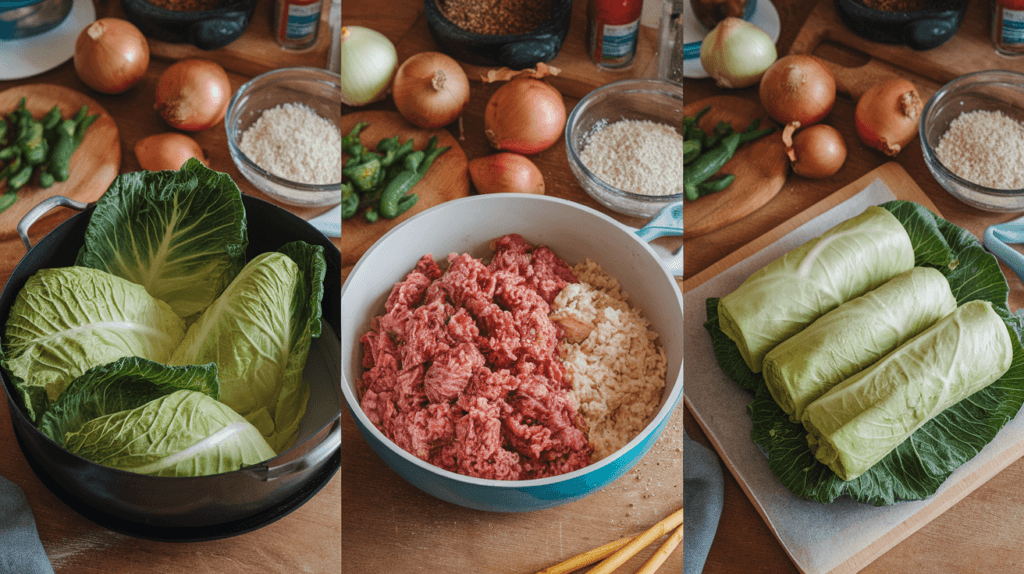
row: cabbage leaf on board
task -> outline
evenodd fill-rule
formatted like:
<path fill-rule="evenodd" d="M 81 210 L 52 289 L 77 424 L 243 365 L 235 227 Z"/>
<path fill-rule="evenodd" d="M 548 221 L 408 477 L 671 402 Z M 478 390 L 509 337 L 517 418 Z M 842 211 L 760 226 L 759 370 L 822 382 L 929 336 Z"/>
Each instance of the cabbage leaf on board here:
<path fill-rule="evenodd" d="M 37 428 L 63 447 L 66 433 L 79 431 L 90 420 L 114 413 L 139 407 L 153 400 L 180 390 L 191 390 L 201 392 L 216 400 L 219 396 L 219 387 L 216 364 L 173 367 L 136 357 L 126 357 L 107 364 L 93 367 L 71 382 L 61 396 L 43 416 Z"/>
<path fill-rule="evenodd" d="M 76 265 L 103 270 L 143 286 L 153 296 L 168 303 L 180 317 L 190 317 L 206 308 L 244 266 L 248 241 L 246 216 L 240 190 L 228 175 L 211 170 L 192 157 L 177 171 L 135 172 L 119 175 L 97 203 L 84 236 L 84 244 L 77 256 Z"/>
<path fill-rule="evenodd" d="M 135 356 L 159 362 L 168 360 L 185 335 L 185 322 L 164 302 L 154 298 L 141 286 L 102 271 L 80 267 L 66 267 L 40 270 L 26 281 L 12 305 L 3 340 L 0 363 L 8 371 L 30 419 L 35 423 L 71 382 L 90 368 L 124 357 Z"/>
<path fill-rule="evenodd" d="M 224 404 L 201 392 L 189 390 L 178 390 L 133 409 L 121 411 L 90 420 L 77 431 L 66 433 L 66 448 L 71 452 L 102 465 L 137 473 L 159 476 L 199 476 L 229 472 L 270 459 L 276 455 L 256 428 Z"/>
<path fill-rule="evenodd" d="M 753 423 L 752 440 L 767 453 L 769 468 L 791 492 L 805 499 L 827 503 L 845 495 L 855 500 L 876 505 L 923 499 L 933 494 L 952 472 L 971 459 L 1019 412 L 1024 402 L 1024 351 L 1019 340 L 1024 329 L 1024 315 L 1010 313 L 1007 302 L 1009 288 L 996 260 L 973 235 L 910 201 L 893 201 L 881 205 L 897 217 L 907 230 L 914 248 L 915 265 L 935 267 L 946 277 L 958 304 L 974 300 L 989 301 L 1008 329 L 1013 350 L 1013 359 L 1009 370 L 991 385 L 957 403 L 926 423 L 881 460 L 853 481 L 843 481 L 830 469 L 816 459 L 807 443 L 807 432 L 800 423 L 794 423 L 771 396 L 762 376 L 751 371 L 736 346 L 718 327 L 718 298 L 708 298 L 706 328 L 709 332 L 717 361 L 725 373 L 743 388 L 753 392 L 753 400 L 747 407 Z"/>
<path fill-rule="evenodd" d="M 279 453 L 294 444 L 309 395 L 309 386 L 301 377 L 312 339 L 321 333 L 321 303 L 326 265 L 322 247 L 294 241 L 282 247 L 279 252 L 264 253 L 253 259 L 189 328 L 181 344 L 169 361 L 173 365 L 202 364 L 214 361 L 218 366 L 221 395 L 220 400 L 256 426 L 274 449 Z"/>

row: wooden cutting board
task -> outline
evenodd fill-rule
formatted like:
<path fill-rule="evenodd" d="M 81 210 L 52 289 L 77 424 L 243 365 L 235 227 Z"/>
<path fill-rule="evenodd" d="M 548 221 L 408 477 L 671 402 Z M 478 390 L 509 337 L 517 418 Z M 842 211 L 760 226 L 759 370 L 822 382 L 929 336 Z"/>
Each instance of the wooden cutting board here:
<path fill-rule="evenodd" d="M 107 189 L 118 173 L 121 160 L 120 142 L 118 128 L 109 113 L 93 99 L 75 90 L 52 84 L 28 84 L 0 92 L 0 114 L 5 116 L 16 108 L 22 97 L 26 97 L 26 107 L 37 119 L 43 116 L 55 105 L 59 106 L 64 118 L 74 116 L 82 105 L 87 105 L 89 114 L 99 113 L 100 117 L 89 127 L 82 142 L 72 155 L 69 171 L 69 179 L 45 189 L 38 186 L 35 173 L 29 183 L 17 190 L 18 200 L 0 215 L 0 240 L 17 234 L 17 224 L 29 210 L 41 201 L 53 196 L 60 195 L 83 202 L 96 201 Z M 0 192 L 5 192 L 7 187 L 5 182 L 0 185 Z"/>
<path fill-rule="evenodd" d="M 367 111 L 348 114 L 342 117 L 340 126 L 343 134 L 348 134 L 357 123 L 366 121 L 369 125 L 359 134 L 362 144 L 368 149 L 374 150 L 381 139 L 398 135 L 401 142 L 413 137 L 415 150 L 424 150 L 431 136 L 438 136 L 438 147 L 451 146 L 449 150 L 437 158 L 423 177 L 410 192 L 418 195 L 419 199 L 409 211 L 392 220 L 381 219 L 370 224 L 359 214 L 342 222 L 343 231 L 341 241 L 342 269 L 353 265 L 377 239 L 413 215 L 443 202 L 469 195 L 470 185 L 467 157 L 454 137 L 444 129 L 427 130 L 416 127 L 396 112 L 386 111 Z"/>
<path fill-rule="evenodd" d="M 836 75 L 838 91 L 856 98 L 880 77 L 896 73 L 913 81 L 923 97 L 927 98 L 942 85 L 966 73 L 989 69 L 1020 69 L 1019 62 L 997 55 L 991 41 L 990 2 L 986 0 L 971 0 L 960 28 L 947 42 L 933 49 L 920 51 L 901 45 L 869 41 L 856 35 L 839 19 L 832 0 L 819 0 L 798 33 L 790 49 L 790 53 L 808 53 L 820 56 Z"/>
<path fill-rule="evenodd" d="M 760 127 L 776 126 L 775 132 L 740 147 L 731 159 L 720 169 L 719 174 L 734 174 L 737 178 L 724 190 L 684 203 L 684 226 L 686 237 L 691 238 L 708 233 L 745 217 L 768 202 L 781 190 L 789 171 L 789 162 L 781 136 L 781 130 L 758 102 L 734 96 L 716 96 L 687 104 L 684 108 L 684 116 L 693 116 L 710 105 L 710 110 L 702 116 L 699 125 L 705 133 L 711 133 L 718 121 L 728 121 L 735 131 L 742 131 L 756 118 L 760 118 Z"/>
<path fill-rule="evenodd" d="M 809 548 L 787 546 L 778 530 L 788 525 L 779 523 L 790 519 L 789 515 L 772 514 L 761 501 L 766 499 L 770 505 L 778 501 L 777 479 L 768 473 L 765 479 L 744 480 L 743 474 L 747 464 L 729 443 L 736 434 L 727 424 L 726 418 L 716 408 L 729 409 L 727 402 L 717 406 L 701 398 L 701 382 L 694 380 L 684 402 L 711 441 L 728 470 L 736 476 L 743 490 L 801 572 L 808 572 L 807 555 L 840 552 L 845 559 L 826 574 L 852 574 L 861 570 L 874 560 L 923 527 L 1024 455 L 1024 441 L 1007 444 L 1001 441 L 991 459 L 968 472 L 956 474 L 944 490 L 924 501 L 905 504 L 913 510 L 909 517 L 892 524 L 892 520 L 880 517 L 889 507 L 874 509 L 871 519 L 879 521 L 872 535 L 840 539 L 839 533 L 818 537 L 811 534 L 803 544 Z M 692 291 L 737 264 L 767 248 L 792 231 L 857 195 L 878 178 L 896 198 L 913 201 L 942 216 L 935 205 L 903 168 L 897 162 L 890 162 L 875 169 L 696 275 L 682 282 L 686 298 L 698 296 Z M 698 365 L 697 357 L 686 357 L 687 364 Z"/>

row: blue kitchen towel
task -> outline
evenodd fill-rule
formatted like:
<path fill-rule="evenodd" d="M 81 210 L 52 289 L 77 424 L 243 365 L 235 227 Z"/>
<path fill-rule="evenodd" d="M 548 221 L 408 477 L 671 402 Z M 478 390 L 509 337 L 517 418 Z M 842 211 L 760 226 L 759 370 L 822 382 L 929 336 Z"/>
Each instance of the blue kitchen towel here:
<path fill-rule="evenodd" d="M 684 574 L 698 574 L 702 572 L 717 529 L 723 505 L 724 481 L 718 457 L 713 451 L 694 441 L 684 431 Z"/>
<path fill-rule="evenodd" d="M 55 574 L 39 538 L 31 509 L 23 492 L 16 484 L 0 476 L 0 572 L 5 573 L 32 574 Z"/>
<path fill-rule="evenodd" d="M 327 237 L 341 237 L 341 204 L 320 215 L 308 221 Z"/>

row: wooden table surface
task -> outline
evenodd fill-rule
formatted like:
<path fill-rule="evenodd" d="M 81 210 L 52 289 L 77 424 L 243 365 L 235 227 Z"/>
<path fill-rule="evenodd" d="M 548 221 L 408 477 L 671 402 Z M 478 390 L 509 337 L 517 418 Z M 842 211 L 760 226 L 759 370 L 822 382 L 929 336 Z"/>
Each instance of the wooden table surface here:
<path fill-rule="evenodd" d="M 862 572 L 876 574 L 906 571 L 938 573 L 967 572 L 1003 573 L 1020 571 L 1024 545 L 1024 529 L 1019 528 L 1024 505 L 1024 461 L 1018 460 L 957 504 L 868 565 Z M 791 175 L 779 195 L 748 218 L 705 236 L 684 241 L 686 277 L 692 276 L 890 159 L 859 143 L 852 122 L 855 100 L 841 94 L 829 116 L 823 121 L 843 133 L 849 153 L 843 168 L 831 179 L 811 180 Z M 799 572 L 733 476 L 725 470 L 725 505 L 705 569 L 706 574 L 792 573 Z M 986 226 L 1019 217 L 1020 214 L 994 214 L 971 208 L 945 192 L 930 174 L 923 160 L 920 145 L 916 140 L 894 159 L 901 164 L 947 219 L 981 237 Z M 777 44 L 780 55 L 787 54 L 817 3 L 797 0 L 773 0 L 781 19 L 781 35 Z M 706 79 L 684 81 L 687 103 L 726 92 Z M 1024 288 L 1006 266 L 1002 268 L 1010 283 L 1010 310 L 1018 310 L 1024 302 Z M 688 410 L 684 415 L 686 432 L 695 440 L 710 447 L 709 441 Z M 732 94 L 757 100 L 757 88 L 727 91 Z M 1002 67 L 1021 70 L 1024 61 L 1005 59 Z M 988 10 L 988 2 L 978 2 L 971 9 Z M 966 33 L 987 33 L 973 28 Z M 703 316 L 686 319 L 703 321 Z"/>
<path fill-rule="evenodd" d="M 606 488 L 582 500 L 551 509 L 523 514 L 504 514 L 475 511 L 435 499 L 407 483 L 382 462 L 361 437 L 347 410 L 343 415 L 342 477 L 343 571 L 347 574 L 466 572 L 496 574 L 528 574 L 624 536 L 637 534 L 682 507 L 682 403 L 649 454 L 630 472 Z M 342 26 L 361 25 L 380 31 L 397 45 L 400 62 L 416 51 L 437 49 L 423 28 L 421 1 L 405 0 L 385 3 L 366 0 L 344 0 Z M 531 158 L 544 174 L 547 194 L 573 200 L 617 218 L 628 225 L 641 226 L 645 221 L 616 215 L 587 196 L 570 171 L 563 140 Z M 461 146 L 469 159 L 494 153 L 483 135 L 483 111 L 488 99 L 498 85 L 485 85 L 472 76 L 470 102 L 463 116 Z M 682 551 L 678 548 L 658 572 L 682 572 Z M 618 570 L 633 573 L 659 544 L 654 544 Z M 390 98 L 362 108 L 343 108 L 344 114 L 361 110 L 395 110 Z M 567 41 L 580 41 L 585 32 L 575 18 Z M 601 74 L 595 70 L 596 82 L 619 80 L 621 74 Z M 679 238 L 656 239 L 669 248 L 682 244 Z M 566 106 L 570 111 L 579 99 L 563 94 Z M 455 137 L 461 135 L 457 125 L 447 127 Z M 576 11 L 585 8 L 586 2 L 576 2 Z M 583 51 L 579 45 L 567 49 Z"/>
<path fill-rule="evenodd" d="M 33 511 L 42 544 L 56 573 L 97 574 L 137 572 L 177 574 L 184 572 L 219 574 L 307 572 L 319 574 L 338 573 L 341 560 L 341 474 L 337 472 L 324 488 L 299 509 L 257 531 L 218 541 L 186 543 L 154 542 L 106 530 L 73 511 L 48 490 L 34 474 L 14 439 L 6 397 L 0 397 L 0 475 L 22 487 Z M 50 83 L 78 90 L 97 100 L 114 118 L 119 129 L 122 154 L 121 173 L 139 170 L 133 151 L 134 143 L 147 135 L 170 130 L 153 109 L 154 88 L 159 74 L 173 62 L 154 57 L 143 80 L 123 95 L 106 96 L 93 92 L 78 79 L 71 61 L 40 75 L 20 80 L 0 82 L 0 91 L 25 84 Z M 230 174 L 244 193 L 269 200 L 240 174 L 229 156 L 223 122 L 193 136 L 207 152 L 212 169 Z M 0 242 L 0 284 L 4 284 L 26 251 L 17 235 Z M 65 210 L 34 225 L 30 233 L 33 244 L 75 212 Z M 308 57 L 275 52 L 275 46 L 267 45 L 266 50 L 284 63 L 291 59 L 307 66 Z M 116 8 L 117 0 L 98 0 L 97 14 L 106 15 Z M 251 77 L 228 71 L 232 89 L 236 89 Z M 245 34 L 271 41 L 270 34 L 253 29 Z M 289 208 L 307 218 L 325 210 L 297 210 Z M 261 0 L 257 10 L 270 10 L 273 1 Z"/>

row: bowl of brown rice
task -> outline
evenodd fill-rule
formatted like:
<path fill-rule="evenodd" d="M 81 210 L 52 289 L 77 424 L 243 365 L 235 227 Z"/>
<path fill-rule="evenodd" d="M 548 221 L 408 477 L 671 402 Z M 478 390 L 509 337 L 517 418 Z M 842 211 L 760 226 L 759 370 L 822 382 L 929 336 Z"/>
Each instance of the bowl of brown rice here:
<path fill-rule="evenodd" d="M 988 70 L 963 75 L 949 82 L 932 95 L 922 111 L 919 130 L 925 162 L 934 177 L 951 195 L 976 208 L 994 212 L 1012 212 L 1024 210 L 1024 74 L 1005 70 Z"/>
<path fill-rule="evenodd" d="M 390 468 L 416 488 L 450 503 L 491 512 L 523 512 L 549 508 L 583 498 L 622 477 L 647 453 L 669 423 L 682 394 L 682 293 L 655 251 L 628 228 L 603 213 L 571 201 L 539 195 L 497 194 L 455 199 L 415 215 L 380 238 L 353 267 L 342 288 L 342 394 L 363 439 Z M 573 272 L 566 285 L 552 280 L 546 271 L 557 268 Z M 565 337 L 548 322 L 565 325 Z M 582 431 L 587 445 L 575 442 Z M 360 440 L 349 436 L 347 449 Z M 545 359 L 540 347 L 554 352 Z"/>
<path fill-rule="evenodd" d="M 258 76 L 241 86 L 233 95 L 229 103 L 224 121 L 230 154 L 238 169 L 249 182 L 273 199 L 285 204 L 303 207 L 314 207 L 335 205 L 341 202 L 341 103 L 340 76 L 327 70 L 310 67 L 297 67 L 273 70 Z"/>
<path fill-rule="evenodd" d="M 565 138 L 568 161 L 572 171 L 588 195 L 606 207 L 622 214 L 638 217 L 651 217 L 668 204 L 683 199 L 683 86 L 672 81 L 652 79 L 631 79 L 611 83 L 594 90 L 581 99 L 569 115 L 565 128 Z"/>

